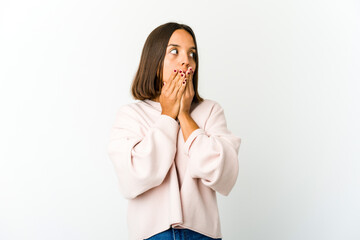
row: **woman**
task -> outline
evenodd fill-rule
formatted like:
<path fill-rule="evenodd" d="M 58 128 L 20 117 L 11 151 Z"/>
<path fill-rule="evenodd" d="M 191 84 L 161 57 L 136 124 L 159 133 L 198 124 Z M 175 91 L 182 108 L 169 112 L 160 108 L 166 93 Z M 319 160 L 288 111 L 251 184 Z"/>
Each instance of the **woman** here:
<path fill-rule="evenodd" d="M 222 239 L 216 195 L 216 191 L 227 197 L 235 183 L 238 173 L 238 153 L 241 139 L 231 133 L 227 128 L 224 111 L 216 101 L 201 98 L 198 93 L 198 72 L 199 66 L 196 39 L 192 29 L 187 25 L 170 22 L 158 27 L 152 31 L 145 42 L 139 66 L 131 88 L 133 97 L 139 101 L 119 107 L 111 133 L 108 154 L 114 165 L 121 192 L 128 201 L 128 210 L 127 217 L 130 240 L 158 239 Z"/>

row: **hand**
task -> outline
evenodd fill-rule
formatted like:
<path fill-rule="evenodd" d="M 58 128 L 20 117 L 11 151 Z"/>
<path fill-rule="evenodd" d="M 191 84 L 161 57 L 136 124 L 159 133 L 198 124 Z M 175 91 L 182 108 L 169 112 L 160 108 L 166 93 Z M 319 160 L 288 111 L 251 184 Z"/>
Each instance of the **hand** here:
<path fill-rule="evenodd" d="M 182 114 L 189 114 L 192 101 L 195 93 L 193 85 L 193 71 L 191 67 L 189 67 L 186 73 L 186 77 L 188 84 L 187 82 L 186 87 L 183 95 L 182 95 L 179 113 L 179 115 Z"/>
<path fill-rule="evenodd" d="M 162 109 L 162 114 L 164 114 L 176 119 L 179 113 L 180 108 L 180 104 L 181 98 L 183 94 L 187 84 L 185 80 L 186 75 L 184 73 L 180 73 L 176 68 L 168 80 L 166 82 L 164 81 L 160 96 L 159 99 Z"/>

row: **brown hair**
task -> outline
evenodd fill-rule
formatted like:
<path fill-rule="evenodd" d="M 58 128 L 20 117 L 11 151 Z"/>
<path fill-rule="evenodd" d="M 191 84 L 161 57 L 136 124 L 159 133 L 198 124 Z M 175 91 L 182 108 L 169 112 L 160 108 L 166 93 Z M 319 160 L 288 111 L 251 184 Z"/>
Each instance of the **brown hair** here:
<path fill-rule="evenodd" d="M 203 100 L 198 93 L 198 72 L 199 66 L 197 45 L 195 35 L 191 28 L 186 25 L 173 22 L 169 22 L 159 26 L 152 31 L 147 38 L 143 48 L 139 66 L 131 87 L 131 91 L 133 98 L 138 100 L 153 99 L 157 97 L 161 94 L 162 84 L 162 78 L 163 66 L 167 45 L 171 36 L 175 30 L 184 29 L 192 36 L 197 52 L 194 56 L 196 65 L 195 71 L 193 75 L 194 97 L 192 103 L 202 102 Z"/>

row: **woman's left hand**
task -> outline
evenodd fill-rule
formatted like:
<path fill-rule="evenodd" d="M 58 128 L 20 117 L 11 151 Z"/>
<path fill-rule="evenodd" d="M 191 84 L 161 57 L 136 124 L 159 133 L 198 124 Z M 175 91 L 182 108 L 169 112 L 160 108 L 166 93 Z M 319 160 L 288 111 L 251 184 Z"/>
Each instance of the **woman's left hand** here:
<path fill-rule="evenodd" d="M 186 73 L 186 77 L 187 81 L 186 87 L 182 96 L 179 113 L 179 115 L 182 114 L 189 114 L 191 105 L 195 92 L 194 93 L 193 80 L 193 69 L 190 67 L 189 67 Z"/>

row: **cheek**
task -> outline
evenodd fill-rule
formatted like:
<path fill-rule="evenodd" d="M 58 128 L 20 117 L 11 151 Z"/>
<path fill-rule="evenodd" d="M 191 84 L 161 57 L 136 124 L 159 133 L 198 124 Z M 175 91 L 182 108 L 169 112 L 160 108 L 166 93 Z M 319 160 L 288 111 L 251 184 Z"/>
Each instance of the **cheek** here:
<path fill-rule="evenodd" d="M 175 66 L 172 66 L 174 65 L 170 63 L 172 62 L 165 59 L 164 61 L 163 72 L 163 81 L 167 81 L 175 68 Z"/>
<path fill-rule="evenodd" d="M 162 78 L 163 82 L 167 82 L 170 76 L 170 75 L 164 68 L 163 75 L 163 80 Z"/>
<path fill-rule="evenodd" d="M 192 60 L 189 65 L 193 68 L 193 71 L 197 70 L 196 69 L 197 64 L 196 64 L 195 60 Z"/>
<path fill-rule="evenodd" d="M 162 80 L 166 82 L 166 80 L 167 82 L 169 78 L 171 74 L 172 73 L 168 70 L 171 69 L 164 66 L 163 73 L 163 79 Z"/>

